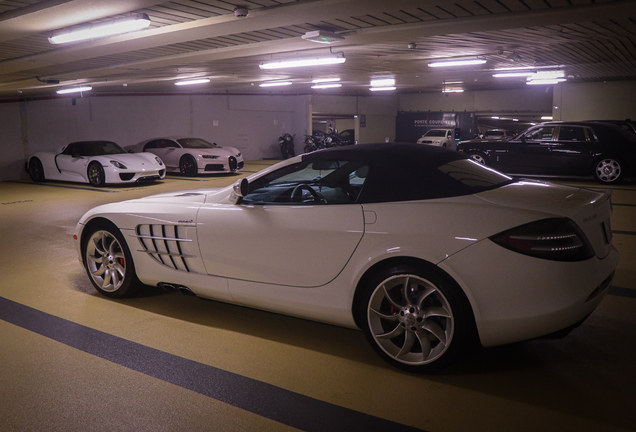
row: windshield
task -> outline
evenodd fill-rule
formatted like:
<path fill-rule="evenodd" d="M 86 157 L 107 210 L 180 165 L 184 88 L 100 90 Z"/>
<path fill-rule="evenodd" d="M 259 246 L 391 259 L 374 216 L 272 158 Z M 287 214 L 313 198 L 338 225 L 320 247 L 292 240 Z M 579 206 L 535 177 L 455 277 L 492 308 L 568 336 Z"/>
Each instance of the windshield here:
<path fill-rule="evenodd" d="M 242 199 L 242 203 L 265 204 L 350 204 L 356 202 L 368 173 L 368 167 L 361 162 L 341 160 L 321 160 L 312 162 L 305 161 L 284 167 L 255 180 L 250 185 L 250 192 Z"/>
<path fill-rule="evenodd" d="M 444 137 L 446 136 L 446 132 L 445 130 L 437 129 L 433 129 L 428 131 L 425 133 L 425 136 L 440 137 Z"/>
<path fill-rule="evenodd" d="M 184 148 L 200 149 L 211 148 L 221 148 L 218 145 L 211 143 L 199 138 L 181 138 L 176 141 Z"/>
<path fill-rule="evenodd" d="M 75 143 L 70 145 L 72 152 L 83 156 L 95 156 L 127 153 L 120 146 L 113 142 L 103 141 L 95 141 L 93 142 Z"/>

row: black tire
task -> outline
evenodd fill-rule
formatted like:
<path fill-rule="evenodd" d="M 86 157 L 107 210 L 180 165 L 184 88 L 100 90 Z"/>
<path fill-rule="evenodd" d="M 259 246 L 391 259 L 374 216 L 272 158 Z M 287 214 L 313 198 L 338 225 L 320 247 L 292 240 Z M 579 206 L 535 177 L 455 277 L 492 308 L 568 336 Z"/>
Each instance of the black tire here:
<path fill-rule="evenodd" d="M 287 147 L 285 143 L 281 144 L 280 146 L 282 158 L 283 159 L 285 160 L 286 159 L 289 157 L 287 153 Z"/>
<path fill-rule="evenodd" d="M 180 160 L 179 167 L 180 165 L 180 172 L 184 175 L 190 177 L 195 177 L 198 173 L 198 168 L 196 160 L 190 155 L 184 155 Z"/>
<path fill-rule="evenodd" d="M 41 182 L 45 180 L 44 172 L 42 162 L 37 158 L 32 158 L 29 163 L 29 174 L 32 181 L 37 182 Z"/>
<path fill-rule="evenodd" d="M 309 144 L 306 144 L 304 148 L 304 153 L 310 153 L 318 149 L 313 145 Z"/>
<path fill-rule="evenodd" d="M 475 343 L 476 336 L 474 318 L 469 302 L 460 287 L 448 276 L 431 265 L 398 264 L 388 268 L 380 272 L 363 287 L 358 305 L 358 321 L 367 339 L 375 351 L 386 361 L 393 366 L 409 372 L 426 373 L 435 371 L 447 365 L 464 353 Z"/>
<path fill-rule="evenodd" d="M 603 157 L 595 161 L 593 165 L 593 174 L 596 180 L 604 184 L 614 184 L 620 181 L 623 176 L 623 164 L 617 159 L 613 157 Z"/>
<path fill-rule="evenodd" d="M 105 174 L 103 168 L 100 163 L 96 162 L 91 162 L 88 167 L 87 174 L 88 180 L 91 185 L 96 187 L 100 187 L 104 186 L 105 182 Z"/>
<path fill-rule="evenodd" d="M 472 152 L 468 153 L 468 155 L 471 159 L 481 164 L 486 166 L 490 166 L 489 160 L 485 154 L 480 152 Z"/>
<path fill-rule="evenodd" d="M 88 226 L 83 236 L 82 253 L 85 269 L 92 284 L 100 293 L 108 297 L 115 298 L 129 297 L 142 285 L 137 277 L 131 254 L 121 232 L 114 224 L 107 222 L 99 222 Z"/>

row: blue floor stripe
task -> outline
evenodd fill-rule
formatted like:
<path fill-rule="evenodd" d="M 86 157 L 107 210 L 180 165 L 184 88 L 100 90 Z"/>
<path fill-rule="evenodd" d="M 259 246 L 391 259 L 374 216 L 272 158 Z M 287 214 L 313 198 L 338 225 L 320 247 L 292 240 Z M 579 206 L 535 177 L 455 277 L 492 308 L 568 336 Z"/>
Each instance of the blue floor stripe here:
<path fill-rule="evenodd" d="M 212 398 L 258 415 L 307 432 L 331 432 L 335 431 L 366 432 L 421 431 L 421 430 L 325 402 L 230 372 L 180 357 L 99 331 L 46 313 L 0 297 L 0 319 L 82 351 L 130 369 Z"/>
<path fill-rule="evenodd" d="M 611 286 L 608 291 L 609 296 L 610 295 L 614 295 L 623 297 L 636 298 L 636 289 L 625 288 L 619 287 Z"/>
<path fill-rule="evenodd" d="M 612 230 L 612 233 L 615 234 L 633 235 L 636 235 L 636 232 L 634 231 L 615 230 Z"/>

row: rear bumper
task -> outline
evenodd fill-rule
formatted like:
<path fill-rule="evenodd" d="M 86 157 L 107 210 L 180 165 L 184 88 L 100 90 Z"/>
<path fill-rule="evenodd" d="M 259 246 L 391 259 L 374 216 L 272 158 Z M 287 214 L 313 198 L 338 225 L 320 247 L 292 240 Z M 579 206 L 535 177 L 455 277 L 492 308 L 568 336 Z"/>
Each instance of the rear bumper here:
<path fill-rule="evenodd" d="M 618 262 L 618 252 L 613 247 L 609 254 L 602 259 L 595 257 L 579 262 L 559 262 L 525 256 L 505 249 L 487 239 L 469 247 L 441 262 L 439 266 L 451 275 L 465 291 L 472 306 L 481 343 L 487 347 L 540 337 L 568 328 L 590 315 L 606 295 Z M 506 263 L 505 269 L 499 263 Z"/>

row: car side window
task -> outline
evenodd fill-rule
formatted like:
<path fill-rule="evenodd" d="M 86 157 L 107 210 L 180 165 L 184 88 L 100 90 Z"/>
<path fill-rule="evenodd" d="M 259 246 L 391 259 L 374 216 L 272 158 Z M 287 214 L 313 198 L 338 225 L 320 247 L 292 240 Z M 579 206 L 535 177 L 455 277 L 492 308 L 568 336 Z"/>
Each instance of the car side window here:
<path fill-rule="evenodd" d="M 573 126 L 561 126 L 559 132 L 559 140 L 566 141 L 572 141 L 583 142 L 587 140 L 585 130 L 583 127 Z"/>
<path fill-rule="evenodd" d="M 356 202 L 364 185 L 369 171 L 368 166 L 361 162 L 341 160 L 320 160 L 316 161 L 304 161 L 291 165 L 282 168 L 250 182 L 248 194 L 241 199 L 240 203 L 246 204 L 291 205 L 306 204 L 310 205 L 325 204 L 351 204 Z"/>
<path fill-rule="evenodd" d="M 162 144 L 161 142 L 162 147 L 168 148 L 172 148 L 172 147 L 176 148 L 180 147 L 177 143 L 171 140 L 162 140 Z"/>
<path fill-rule="evenodd" d="M 160 140 L 154 140 L 149 142 L 144 145 L 143 151 L 147 151 L 148 149 L 152 149 L 159 148 L 158 144 Z"/>
<path fill-rule="evenodd" d="M 524 134 L 524 138 L 527 140 L 532 140 L 549 141 L 553 139 L 555 128 L 554 126 L 546 126 L 544 127 L 539 127 L 531 130 Z"/>

